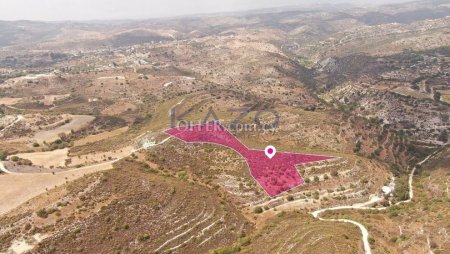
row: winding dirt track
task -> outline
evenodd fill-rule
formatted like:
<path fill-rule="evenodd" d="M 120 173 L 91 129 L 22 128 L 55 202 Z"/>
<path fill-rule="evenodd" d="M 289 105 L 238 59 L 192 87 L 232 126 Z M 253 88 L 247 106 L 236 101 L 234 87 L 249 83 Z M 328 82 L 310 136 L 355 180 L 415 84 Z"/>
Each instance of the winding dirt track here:
<path fill-rule="evenodd" d="M 163 144 L 172 138 L 169 137 L 159 143 L 145 143 L 139 148 L 134 150 L 130 153 L 114 160 L 84 167 L 71 169 L 63 172 L 59 172 L 54 174 L 50 173 L 19 173 L 8 171 L 0 160 L 0 169 L 4 174 L 0 175 L 0 186 L 2 186 L 2 190 L 0 192 L 0 216 L 1 216 L 9 212 L 35 197 L 46 192 L 48 190 L 79 178 L 91 173 L 112 169 L 114 163 L 130 155 L 135 152 Z M 17 115 L 17 119 L 13 124 L 17 123 L 23 119 L 23 115 Z M 182 100 L 173 106 L 175 107 L 179 105 L 184 101 Z M 135 139 L 137 140 L 145 134 L 143 134 Z M 80 118 L 74 117 L 77 119 L 82 119 Z"/>
<path fill-rule="evenodd" d="M 112 169 L 114 163 L 138 151 L 160 145 L 171 139 L 167 138 L 160 143 L 152 144 L 147 144 L 140 148 L 134 150 L 130 153 L 114 160 L 79 168 L 74 168 L 63 172 L 59 172 L 54 174 L 50 173 L 19 173 L 8 171 L 0 160 L 0 171 L 2 171 L 6 174 L 0 176 L 0 186 L 2 186 L 2 190 L 0 192 L 0 216 L 4 215 L 22 204 L 54 187 L 62 185 L 69 181 L 72 181 L 92 173 Z"/>
<path fill-rule="evenodd" d="M 4 164 L 0 162 L 0 170 L 7 174 L 0 175 L 0 186 L 2 186 L 2 190 L 0 193 L 0 216 L 10 211 L 31 199 L 47 191 L 47 190 L 63 184 L 67 181 L 73 181 L 85 175 L 99 171 L 111 169 L 113 164 L 116 161 L 112 161 L 103 163 L 58 173 L 53 174 L 49 173 L 35 173 L 37 174 L 29 173 L 17 173 L 11 172 L 4 168 Z"/>
<path fill-rule="evenodd" d="M 8 171 L 0 160 L 0 170 L 7 174 L 0 176 L 0 186 L 2 186 L 2 190 L 0 193 L 0 216 L 4 215 L 22 204 L 56 186 L 62 185 L 68 181 L 73 181 L 87 174 L 105 170 L 112 169 L 114 163 L 130 155 L 130 154 L 114 160 L 80 168 L 73 169 L 55 174 L 47 173 L 17 173 Z M 375 195 L 372 199 L 365 203 L 359 204 L 355 204 L 351 206 L 343 206 L 327 208 L 318 210 L 310 213 L 316 218 L 322 221 L 350 223 L 358 227 L 361 231 L 365 254 L 371 254 L 371 249 L 368 239 L 369 233 L 366 227 L 358 222 L 352 220 L 340 219 L 324 219 L 319 216 L 326 211 L 345 210 L 351 209 L 360 210 L 386 210 L 386 208 L 373 208 L 369 206 L 382 200 Z M 417 166 L 420 166 L 426 162 L 442 150 L 439 150 L 430 155 L 416 165 L 411 172 L 409 176 L 409 199 L 404 201 L 399 202 L 393 205 L 398 205 L 411 202 L 414 196 L 413 186 L 412 186 L 414 175 L 417 170 Z M 160 145 L 170 140 L 170 137 L 157 144 L 146 144 L 142 147 L 132 151 L 133 153 L 141 150 Z M 18 116 L 17 122 L 22 120 L 22 116 Z M 175 107 L 183 102 L 182 99 Z M 448 146 L 448 143 L 442 147 Z"/>
<path fill-rule="evenodd" d="M 6 130 L 10 128 L 16 124 L 17 123 L 23 120 L 25 118 L 21 115 L 17 115 L 17 117 L 15 121 L 2 129 L 1 131 L 0 129 L 0 134 L 4 132 Z"/>
<path fill-rule="evenodd" d="M 378 198 L 374 198 L 363 204 L 357 204 L 350 206 L 343 206 L 328 208 L 323 209 L 312 212 L 313 217 L 318 219 L 322 221 L 335 222 L 339 222 L 350 223 L 359 227 L 362 233 L 362 237 L 364 249 L 365 254 L 371 254 L 371 250 L 369 240 L 369 233 L 366 227 L 360 223 L 352 220 L 342 219 L 325 219 L 320 217 L 320 213 L 321 214 L 327 211 L 346 210 L 352 209 L 357 210 L 374 210 L 383 211 L 387 209 L 386 207 L 378 208 L 373 208 L 368 206 L 378 202 L 382 198 L 376 199 Z M 405 203 L 411 203 L 414 195 L 413 186 L 412 187 L 413 182 L 413 178 L 418 166 L 420 166 L 439 153 L 442 150 L 438 150 L 427 157 L 422 161 L 417 164 L 410 173 L 408 182 L 409 186 L 409 199 L 404 201 L 398 202 L 392 206 L 396 206 Z M 442 147 L 444 147 L 449 144 L 447 144 Z"/>

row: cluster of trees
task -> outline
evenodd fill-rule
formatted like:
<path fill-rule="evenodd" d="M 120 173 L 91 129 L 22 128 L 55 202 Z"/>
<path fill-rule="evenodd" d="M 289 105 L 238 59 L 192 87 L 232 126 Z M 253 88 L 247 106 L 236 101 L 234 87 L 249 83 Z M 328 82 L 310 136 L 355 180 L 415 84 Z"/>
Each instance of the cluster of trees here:
<path fill-rule="evenodd" d="M 29 160 L 27 159 L 23 159 L 16 156 L 12 156 L 11 158 L 11 162 L 12 161 L 18 164 L 18 165 L 22 165 L 31 166 L 34 164 Z"/>

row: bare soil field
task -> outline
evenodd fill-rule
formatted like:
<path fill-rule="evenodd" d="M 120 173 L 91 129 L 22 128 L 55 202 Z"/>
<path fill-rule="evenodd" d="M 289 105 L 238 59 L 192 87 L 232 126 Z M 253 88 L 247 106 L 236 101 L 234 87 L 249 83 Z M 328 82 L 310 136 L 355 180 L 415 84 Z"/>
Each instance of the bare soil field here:
<path fill-rule="evenodd" d="M 3 105 L 10 106 L 14 105 L 18 103 L 23 99 L 21 98 L 11 98 L 4 97 L 0 98 L 0 105 Z"/>
<path fill-rule="evenodd" d="M 63 133 L 68 134 L 73 130 L 74 131 L 78 130 L 88 125 L 89 122 L 93 121 L 96 118 L 92 116 L 78 115 L 74 115 L 70 117 L 73 119 L 68 123 L 51 130 L 37 132 L 34 136 L 33 140 L 34 139 L 38 142 L 43 143 L 44 141 L 48 143 L 52 142 L 58 139 L 59 139 L 59 134 Z"/>
<path fill-rule="evenodd" d="M 133 111 L 137 108 L 136 105 L 126 101 L 118 101 L 101 112 L 102 114 L 107 115 L 118 115 L 124 112 L 129 111 Z"/>
<path fill-rule="evenodd" d="M 449 104 L 450 104 L 450 91 L 448 90 L 443 90 L 445 91 L 440 91 L 442 95 L 441 98 L 441 100 Z"/>
<path fill-rule="evenodd" d="M 67 148 L 65 149 L 61 149 L 52 151 L 44 152 L 26 153 L 16 154 L 16 156 L 23 159 L 27 159 L 31 161 L 32 161 L 33 165 L 45 167 L 47 168 L 60 167 L 60 168 L 65 167 L 65 162 L 67 158 L 68 160 L 68 150 Z"/>
<path fill-rule="evenodd" d="M 45 95 L 43 99 L 38 101 L 42 102 L 45 105 L 49 106 L 54 104 L 56 102 L 67 98 L 70 97 L 70 94 L 65 94 L 61 95 Z"/>
<path fill-rule="evenodd" d="M 98 165 L 90 166 L 63 172 L 53 174 L 49 173 L 35 174 L 0 174 L 0 185 L 5 189 L 0 194 L 0 214 L 4 214 L 26 202 L 32 198 L 37 196 L 57 186 L 64 184 L 69 181 L 72 181 L 91 173 L 104 170 L 111 169 L 113 162 L 108 162 Z"/>
<path fill-rule="evenodd" d="M 418 91 L 414 90 L 410 88 L 403 87 L 399 87 L 395 89 L 392 91 L 405 96 L 411 96 L 420 99 L 432 99 L 432 95 L 430 94 L 422 93 Z"/>
<path fill-rule="evenodd" d="M 74 142 L 74 146 L 81 146 L 91 143 L 106 139 L 117 136 L 127 131 L 128 129 L 128 127 L 124 127 L 111 131 L 107 132 L 103 132 L 99 134 L 87 136 L 87 137 L 77 140 Z"/>
<path fill-rule="evenodd" d="M 116 159 L 125 157 L 132 153 L 134 151 L 134 147 L 130 146 L 126 146 L 116 150 L 114 149 L 111 150 L 106 152 L 92 152 L 87 154 L 81 155 L 71 155 L 69 152 L 69 156 L 68 159 L 70 159 L 70 163 L 67 164 L 72 167 L 77 167 L 81 165 L 90 165 L 100 163 L 107 161 L 115 160 Z"/>

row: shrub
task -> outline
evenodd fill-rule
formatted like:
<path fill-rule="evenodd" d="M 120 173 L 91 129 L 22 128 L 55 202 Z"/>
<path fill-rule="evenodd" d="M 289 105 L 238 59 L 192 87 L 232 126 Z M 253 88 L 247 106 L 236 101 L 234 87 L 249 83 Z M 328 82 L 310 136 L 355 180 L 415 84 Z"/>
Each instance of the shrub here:
<path fill-rule="evenodd" d="M 394 207 L 390 207 L 389 209 L 388 207 L 388 216 L 389 218 L 393 218 L 399 216 L 399 214 L 398 210 Z"/>
<path fill-rule="evenodd" d="M 81 229 L 77 227 L 73 229 L 72 233 L 76 235 L 77 234 L 81 232 Z"/>
<path fill-rule="evenodd" d="M 320 197 L 320 193 L 317 191 L 315 191 L 313 195 L 314 199 L 318 200 Z"/>
<path fill-rule="evenodd" d="M 287 201 L 289 201 L 289 202 L 294 200 L 294 197 L 292 195 L 288 195 L 290 196 L 287 196 Z"/>
<path fill-rule="evenodd" d="M 408 177 L 406 176 L 404 176 L 400 178 L 396 181 L 395 192 L 394 190 L 394 195 L 397 199 L 398 200 L 402 201 L 404 200 L 408 200 L 409 198 L 409 192 Z"/>
<path fill-rule="evenodd" d="M 187 180 L 187 175 L 185 171 L 182 171 L 178 173 L 178 177 L 182 180 Z"/>
<path fill-rule="evenodd" d="M 70 203 L 67 201 L 59 201 L 61 202 L 57 202 L 57 207 L 64 207 L 68 205 Z"/>
<path fill-rule="evenodd" d="M 378 147 L 380 148 L 378 148 L 374 151 L 374 155 L 376 156 L 380 156 L 381 152 L 382 152 L 382 148 Z"/>
<path fill-rule="evenodd" d="M 47 212 L 49 215 L 59 211 L 58 209 L 54 208 L 49 208 L 47 211 Z"/>
<path fill-rule="evenodd" d="M 255 207 L 254 209 L 254 213 L 259 214 L 263 212 L 263 208 L 259 207 Z"/>
<path fill-rule="evenodd" d="M 5 152 L 1 151 L 0 152 L 0 160 L 2 161 L 6 160 L 7 156 L 7 154 Z"/>
<path fill-rule="evenodd" d="M 245 231 L 241 230 L 239 230 L 237 236 L 238 238 L 242 238 L 246 236 L 246 235 Z"/>
<path fill-rule="evenodd" d="M 448 132 L 446 130 L 442 131 L 439 135 L 438 140 L 445 143 L 448 142 Z"/>
<path fill-rule="evenodd" d="M 37 216 L 41 218 L 47 218 L 48 216 L 48 214 L 45 208 L 38 210 L 36 213 Z"/>
<path fill-rule="evenodd" d="M 284 211 L 282 211 L 278 213 L 277 216 L 278 217 L 280 218 L 285 216 L 286 214 L 286 212 Z"/>
<path fill-rule="evenodd" d="M 439 92 L 435 92 L 433 96 L 433 99 L 437 102 L 439 102 L 441 99 L 441 93 Z"/>
<path fill-rule="evenodd" d="M 21 165 L 32 166 L 33 164 L 30 160 L 26 159 L 19 159 L 18 163 L 17 161 L 18 165 Z"/>
<path fill-rule="evenodd" d="M 229 246 L 223 247 L 217 249 L 212 252 L 214 254 L 231 254 L 238 253 L 241 251 L 241 247 L 249 245 L 251 241 L 249 237 L 242 237 L 244 238 L 239 238 L 237 242 Z"/>
<path fill-rule="evenodd" d="M 433 241 L 431 241 L 430 244 L 430 248 L 433 249 L 433 250 L 438 248 L 440 246 L 436 245 L 438 244 Z"/>
<path fill-rule="evenodd" d="M 141 241 L 146 241 L 150 239 L 150 235 L 147 233 L 143 233 L 145 234 L 138 235 L 137 240 L 143 242 Z"/>
<path fill-rule="evenodd" d="M 361 141 L 357 141 L 356 145 L 355 143 L 355 148 L 353 149 L 354 153 L 357 153 L 362 150 L 361 149 L 362 144 Z"/>

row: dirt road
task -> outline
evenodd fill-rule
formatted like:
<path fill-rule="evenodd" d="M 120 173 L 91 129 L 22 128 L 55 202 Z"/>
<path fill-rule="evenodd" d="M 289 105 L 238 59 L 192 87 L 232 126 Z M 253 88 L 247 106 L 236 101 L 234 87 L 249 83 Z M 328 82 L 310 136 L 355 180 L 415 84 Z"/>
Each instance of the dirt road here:
<path fill-rule="evenodd" d="M 364 248 L 365 254 L 371 254 L 371 250 L 369 240 L 369 233 L 367 229 L 360 223 L 352 220 L 342 219 L 324 219 L 320 217 L 320 213 L 321 214 L 327 211 L 344 210 L 352 209 L 359 210 L 378 210 L 378 211 L 388 209 L 385 207 L 379 208 L 375 208 L 369 207 L 382 199 L 373 195 L 372 199 L 365 203 L 361 204 L 357 204 L 350 206 L 343 206 L 328 208 L 323 209 L 312 212 L 313 217 L 317 218 L 322 221 L 335 222 L 339 222 L 350 223 L 359 227 L 362 233 L 362 237 Z M 413 188 L 413 181 L 414 175 L 417 170 L 418 166 L 422 165 L 437 154 L 440 152 L 438 151 L 433 153 L 420 162 L 414 167 L 409 176 L 409 199 L 404 201 L 399 202 L 393 205 L 394 206 L 399 205 L 403 203 L 407 203 L 412 202 L 413 197 L 414 193 Z"/>
<path fill-rule="evenodd" d="M 33 139 L 37 140 L 36 141 L 41 143 L 45 141 L 45 142 L 50 143 L 58 139 L 59 139 L 59 134 L 63 133 L 68 134 L 73 130 L 75 131 L 80 129 L 86 126 L 92 121 L 96 118 L 95 117 L 86 115 L 72 115 L 71 117 L 71 121 L 68 123 L 54 129 L 45 131 L 41 131 L 36 133 Z"/>
<path fill-rule="evenodd" d="M 10 211 L 31 199 L 57 186 L 63 185 L 68 181 L 73 181 L 87 174 L 88 174 L 104 170 L 112 169 L 114 161 L 104 163 L 72 170 L 53 174 L 49 173 L 39 173 L 33 174 L 9 172 L 4 166 L 2 162 L 0 162 L 0 170 L 7 174 L 0 175 L 0 186 L 2 186 L 2 190 L 0 193 L 0 216 Z"/>
<path fill-rule="evenodd" d="M 54 174 L 50 173 L 17 173 L 8 171 L 4 166 L 4 165 L 0 160 L 0 170 L 6 174 L 0 174 L 0 186 L 2 186 L 2 191 L 0 191 L 0 216 L 5 214 L 31 199 L 57 186 L 63 185 L 67 182 L 75 180 L 91 173 L 112 169 L 114 163 L 130 155 L 135 152 L 161 145 L 170 140 L 170 136 L 159 143 L 146 143 L 140 148 L 133 150 L 128 154 L 114 160 L 80 168 L 76 168 Z"/>

